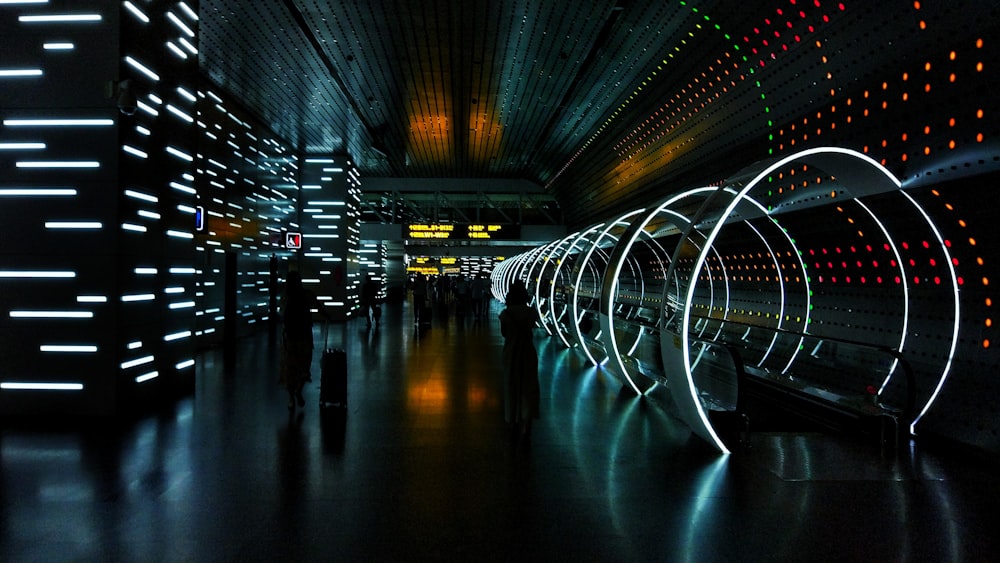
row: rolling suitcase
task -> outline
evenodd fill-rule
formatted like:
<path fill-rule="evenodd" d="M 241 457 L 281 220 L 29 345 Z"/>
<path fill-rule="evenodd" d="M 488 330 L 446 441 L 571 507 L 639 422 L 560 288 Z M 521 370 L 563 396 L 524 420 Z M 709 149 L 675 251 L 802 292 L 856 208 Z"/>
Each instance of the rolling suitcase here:
<path fill-rule="evenodd" d="M 322 408 L 333 404 L 345 409 L 347 405 L 347 358 L 345 349 L 331 348 L 327 346 L 326 338 L 324 338 L 324 349 L 321 360 L 321 372 L 319 402 Z"/>

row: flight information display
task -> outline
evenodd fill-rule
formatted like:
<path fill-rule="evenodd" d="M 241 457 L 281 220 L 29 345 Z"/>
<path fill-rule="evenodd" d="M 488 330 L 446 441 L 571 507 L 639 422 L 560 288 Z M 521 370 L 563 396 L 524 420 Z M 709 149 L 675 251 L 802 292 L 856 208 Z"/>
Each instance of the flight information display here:
<path fill-rule="evenodd" d="M 410 239 L 451 240 L 520 240 L 520 232 L 519 225 L 501 224 L 455 223 L 436 223 L 407 224 L 406 237 Z"/>

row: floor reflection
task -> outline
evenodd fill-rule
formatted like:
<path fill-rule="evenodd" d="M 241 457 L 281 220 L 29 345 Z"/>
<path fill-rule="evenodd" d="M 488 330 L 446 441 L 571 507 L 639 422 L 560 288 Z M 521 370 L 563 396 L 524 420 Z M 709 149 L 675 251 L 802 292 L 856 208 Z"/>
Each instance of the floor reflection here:
<path fill-rule="evenodd" d="M 511 442 L 502 421 L 500 355 L 502 344 L 494 313 L 488 320 L 437 316 L 428 329 L 415 331 L 407 308 L 386 306 L 381 327 L 369 331 L 362 320 L 316 328 L 315 380 L 306 390 L 306 407 L 289 416 L 277 377 L 276 344 L 264 335 L 243 340 L 228 371 L 219 352 L 199 356 L 196 393 L 160 412 L 134 421 L 88 425 L 5 420 L 0 433 L 0 561 L 101 560 L 145 561 L 204 560 L 413 560 L 750 561 L 773 560 L 975 560 L 1000 549 L 992 515 L 1000 495 L 990 463 L 914 447 L 887 458 L 869 444 L 818 434 L 753 434 L 748 450 L 721 458 L 669 413 L 669 391 L 658 385 L 640 399 L 602 368 L 591 367 L 581 353 L 538 335 L 543 412 L 529 444 Z M 349 358 L 349 401 L 346 408 L 319 408 L 319 357 L 325 345 L 345 348 Z"/>

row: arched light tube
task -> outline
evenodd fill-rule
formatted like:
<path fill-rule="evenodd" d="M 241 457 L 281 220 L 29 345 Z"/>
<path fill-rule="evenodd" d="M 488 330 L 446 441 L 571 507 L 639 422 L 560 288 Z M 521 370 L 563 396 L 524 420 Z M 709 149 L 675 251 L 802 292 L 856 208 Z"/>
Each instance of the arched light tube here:
<path fill-rule="evenodd" d="M 950 253 L 938 228 L 918 202 L 905 192 L 900 192 L 920 213 L 932 230 L 946 257 L 952 284 L 954 304 L 953 312 L 954 314 L 952 338 L 947 360 L 937 384 L 931 396 L 910 425 L 910 433 L 916 435 L 915 427 L 929 410 L 936 400 L 948 377 L 954 358 L 955 351 L 958 343 L 958 336 L 960 324 L 960 304 L 958 283 L 953 261 Z"/>
<path fill-rule="evenodd" d="M 555 325 L 557 321 L 554 314 L 552 306 L 554 295 L 555 282 L 558 271 L 558 266 L 562 263 L 567 252 L 563 252 L 563 247 L 569 248 L 568 243 L 577 237 L 579 233 L 574 233 L 557 241 L 550 251 L 548 259 L 542 262 L 538 277 L 538 282 L 535 289 L 536 296 L 535 305 L 541 324 L 548 334 L 552 335 L 554 331 L 559 332 Z M 549 286 L 548 291 L 543 287 L 547 281 L 545 277 L 547 269 L 553 270 L 552 277 L 548 280 Z"/>
<path fill-rule="evenodd" d="M 743 197 L 774 171 L 794 161 L 802 159 L 807 160 L 814 156 L 822 163 L 836 169 L 838 177 L 844 185 L 851 185 L 854 197 L 884 192 L 886 184 L 898 190 L 901 184 L 891 173 L 871 158 L 855 151 L 833 147 L 818 147 L 778 159 L 753 177 L 727 205 L 707 235 L 703 248 L 696 258 L 684 301 L 678 342 L 671 346 L 661 333 L 661 349 L 666 367 L 673 363 L 675 350 L 681 353 L 686 379 L 686 385 L 670 385 L 681 415 L 695 433 L 703 437 L 723 453 L 730 452 L 713 428 L 702 405 L 691 373 L 690 338 L 687 328 L 689 324 L 697 277 L 707 258 L 706 248 L 710 248 Z M 850 166 L 857 160 L 866 165 L 857 167 Z M 678 251 L 683 245 L 683 238 L 678 245 Z"/>
<path fill-rule="evenodd" d="M 638 209 L 627 213 L 608 223 L 591 246 L 584 258 L 574 285 L 579 287 L 584 269 L 583 265 L 589 264 L 594 253 L 599 247 L 604 238 L 609 236 L 616 239 L 613 235 L 609 235 L 610 231 L 617 226 L 627 226 L 629 224 L 626 220 L 640 213 L 645 209 Z M 596 366 L 601 365 L 608 361 L 608 356 L 600 361 L 596 360 L 590 352 L 589 348 L 585 344 L 583 337 L 578 328 L 576 330 L 578 338 L 582 345 L 581 347 L 592 364 Z M 574 310 L 574 317 L 579 319 L 579 310 Z M 607 275 L 607 266 L 605 266 L 605 275 Z M 578 303 L 574 300 L 574 307 Z"/>
<path fill-rule="evenodd" d="M 566 296 L 567 302 L 564 307 L 564 311 L 569 310 L 573 324 L 577 324 L 581 320 L 572 312 L 576 309 L 570 304 L 576 302 L 579 288 L 578 284 L 572 284 L 570 294 Z M 580 232 L 574 239 L 566 252 L 566 256 L 569 257 L 582 241 L 590 234 L 597 231 L 604 224 L 602 223 Z M 553 313 L 553 328 L 560 339 L 566 347 L 572 347 L 564 332 L 560 327 L 558 318 Z M 560 273 L 567 260 L 565 259 L 557 264 L 553 277 L 554 280 L 559 279 Z M 555 284 L 552 284 L 550 291 L 550 302 L 554 304 L 555 296 Z M 550 311 L 554 310 L 550 305 Z"/>

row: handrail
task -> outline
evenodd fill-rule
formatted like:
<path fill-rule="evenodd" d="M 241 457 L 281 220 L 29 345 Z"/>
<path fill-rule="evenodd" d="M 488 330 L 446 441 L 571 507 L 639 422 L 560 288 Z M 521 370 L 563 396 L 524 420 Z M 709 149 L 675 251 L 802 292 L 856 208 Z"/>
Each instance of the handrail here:
<path fill-rule="evenodd" d="M 916 379 L 912 367 L 907 359 L 897 350 L 864 342 L 836 337 L 832 337 L 753 324 L 692 314 L 690 318 L 696 318 L 725 323 L 788 335 L 822 340 L 874 350 L 891 356 L 897 360 L 903 371 L 906 384 L 906 393 L 903 414 L 908 424 L 915 410 L 916 396 Z"/>

